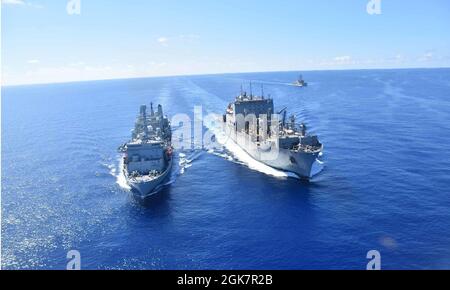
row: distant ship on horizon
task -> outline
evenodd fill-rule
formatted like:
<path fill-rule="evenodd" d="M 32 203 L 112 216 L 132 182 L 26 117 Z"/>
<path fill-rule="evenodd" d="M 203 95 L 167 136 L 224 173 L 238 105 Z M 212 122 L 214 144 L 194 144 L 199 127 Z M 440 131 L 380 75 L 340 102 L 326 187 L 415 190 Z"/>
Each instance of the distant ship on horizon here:
<path fill-rule="evenodd" d="M 304 80 L 302 75 L 300 74 L 298 78 L 293 84 L 294 86 L 301 87 L 307 87 L 308 85 L 308 83 Z"/>

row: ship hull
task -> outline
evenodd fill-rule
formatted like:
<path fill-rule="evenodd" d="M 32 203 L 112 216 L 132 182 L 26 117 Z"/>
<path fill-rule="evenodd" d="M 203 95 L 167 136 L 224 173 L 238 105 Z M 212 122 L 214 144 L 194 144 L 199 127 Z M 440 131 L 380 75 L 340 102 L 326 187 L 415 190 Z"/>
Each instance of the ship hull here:
<path fill-rule="evenodd" d="M 281 149 L 279 156 L 276 160 L 262 162 L 268 165 L 277 169 L 294 173 L 298 176 L 303 179 L 310 179 L 312 176 L 312 171 L 313 165 L 316 161 L 318 157 L 319 153 L 313 153 L 293 152 L 289 150 L 285 149 Z M 295 162 L 291 161 L 295 159 Z"/>
<path fill-rule="evenodd" d="M 227 126 L 227 134 L 234 142 L 254 159 L 273 168 L 284 171 L 296 174 L 299 178 L 309 180 L 312 176 L 312 171 L 313 165 L 319 157 L 320 151 L 316 152 L 299 152 L 292 150 L 281 148 L 276 148 L 279 146 L 274 142 L 269 142 L 259 146 L 254 142 L 251 141 L 249 135 L 242 132 L 237 132 L 233 130 L 234 129 Z"/>
<path fill-rule="evenodd" d="M 141 200 L 145 199 L 154 195 L 158 193 L 169 179 L 172 167 L 173 162 L 173 158 L 171 158 L 165 171 L 158 177 L 150 181 L 135 182 L 128 177 L 125 167 L 123 170 L 128 184 L 131 188 L 134 197 Z"/>

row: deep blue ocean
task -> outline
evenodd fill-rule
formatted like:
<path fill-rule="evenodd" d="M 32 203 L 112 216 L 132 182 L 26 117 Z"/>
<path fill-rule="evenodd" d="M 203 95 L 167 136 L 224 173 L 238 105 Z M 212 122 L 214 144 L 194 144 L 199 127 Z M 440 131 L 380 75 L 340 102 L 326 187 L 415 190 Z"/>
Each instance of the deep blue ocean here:
<path fill-rule="evenodd" d="M 2 267 L 6 269 L 66 269 L 68 250 L 78 250 L 81 254 L 81 268 L 86 269 L 366 269 L 368 250 L 379 250 L 383 269 L 450 269 L 450 69 L 380 70 L 303 72 L 310 86 L 303 89 L 285 85 L 297 79 L 297 72 L 241 74 L 118 80 L 2 88 L 2 201 Z M 324 144 L 323 170 L 309 182 L 273 176 L 251 168 L 226 151 L 220 153 L 203 150 L 176 152 L 177 161 L 184 157 L 184 166 L 177 165 L 172 174 L 172 184 L 146 204 L 137 203 L 126 189 L 120 186 L 118 146 L 128 140 L 141 104 L 161 103 L 169 117 L 182 112 L 192 116 L 195 105 L 201 105 L 205 112 L 223 113 L 226 105 L 234 99 L 241 86 L 252 80 L 257 91 L 261 82 L 265 84 L 264 91 L 273 97 L 276 108 L 289 107 Z"/>

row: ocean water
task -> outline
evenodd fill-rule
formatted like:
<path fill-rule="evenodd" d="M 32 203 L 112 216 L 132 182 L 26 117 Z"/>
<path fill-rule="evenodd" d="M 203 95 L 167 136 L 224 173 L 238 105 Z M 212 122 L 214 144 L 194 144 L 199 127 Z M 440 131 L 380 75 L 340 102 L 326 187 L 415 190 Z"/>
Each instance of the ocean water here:
<path fill-rule="evenodd" d="M 6 269 L 66 269 L 68 250 L 78 250 L 81 255 L 81 267 L 85 269 L 366 269 L 368 250 L 380 251 L 383 269 L 450 269 L 450 69 L 384 70 L 305 72 L 304 76 L 310 86 L 304 89 L 288 86 L 297 76 L 291 72 L 135 79 L 2 88 L 2 267 Z M 170 116 L 180 113 L 193 114 L 194 106 L 201 105 L 205 113 L 221 113 L 239 90 L 240 85 L 251 80 L 256 91 L 263 82 L 265 92 L 273 97 L 277 108 L 289 107 L 325 145 L 322 169 L 309 183 L 268 171 L 239 156 L 238 152 L 201 150 L 176 152 L 177 158 L 170 185 L 155 198 L 144 204 L 137 203 L 131 196 L 119 174 L 119 155 L 116 148 L 128 139 L 140 104 L 161 103 Z"/>

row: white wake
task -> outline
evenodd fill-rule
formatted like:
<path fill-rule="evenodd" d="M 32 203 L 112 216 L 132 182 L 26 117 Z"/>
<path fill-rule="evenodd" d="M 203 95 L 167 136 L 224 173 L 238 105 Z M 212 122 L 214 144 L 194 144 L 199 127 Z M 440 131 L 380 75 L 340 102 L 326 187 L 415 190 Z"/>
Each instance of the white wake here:
<path fill-rule="evenodd" d="M 118 167 L 111 170 L 111 174 L 116 177 L 116 182 L 122 189 L 126 191 L 130 191 L 131 189 L 126 180 L 124 173 L 122 169 L 124 164 L 123 163 L 123 158 L 119 158 L 118 163 Z"/>
<path fill-rule="evenodd" d="M 230 138 L 227 135 L 224 131 L 221 126 L 216 126 L 213 124 L 209 124 L 205 123 L 205 126 L 215 135 L 217 143 L 223 146 L 231 155 L 210 150 L 209 152 L 229 160 L 232 161 L 236 159 L 251 169 L 272 176 L 279 178 L 286 178 L 290 177 L 295 178 L 299 177 L 293 173 L 291 173 L 275 169 L 257 160 L 252 157 L 243 149 L 238 145 Z M 219 124 L 218 120 L 215 124 Z"/>

